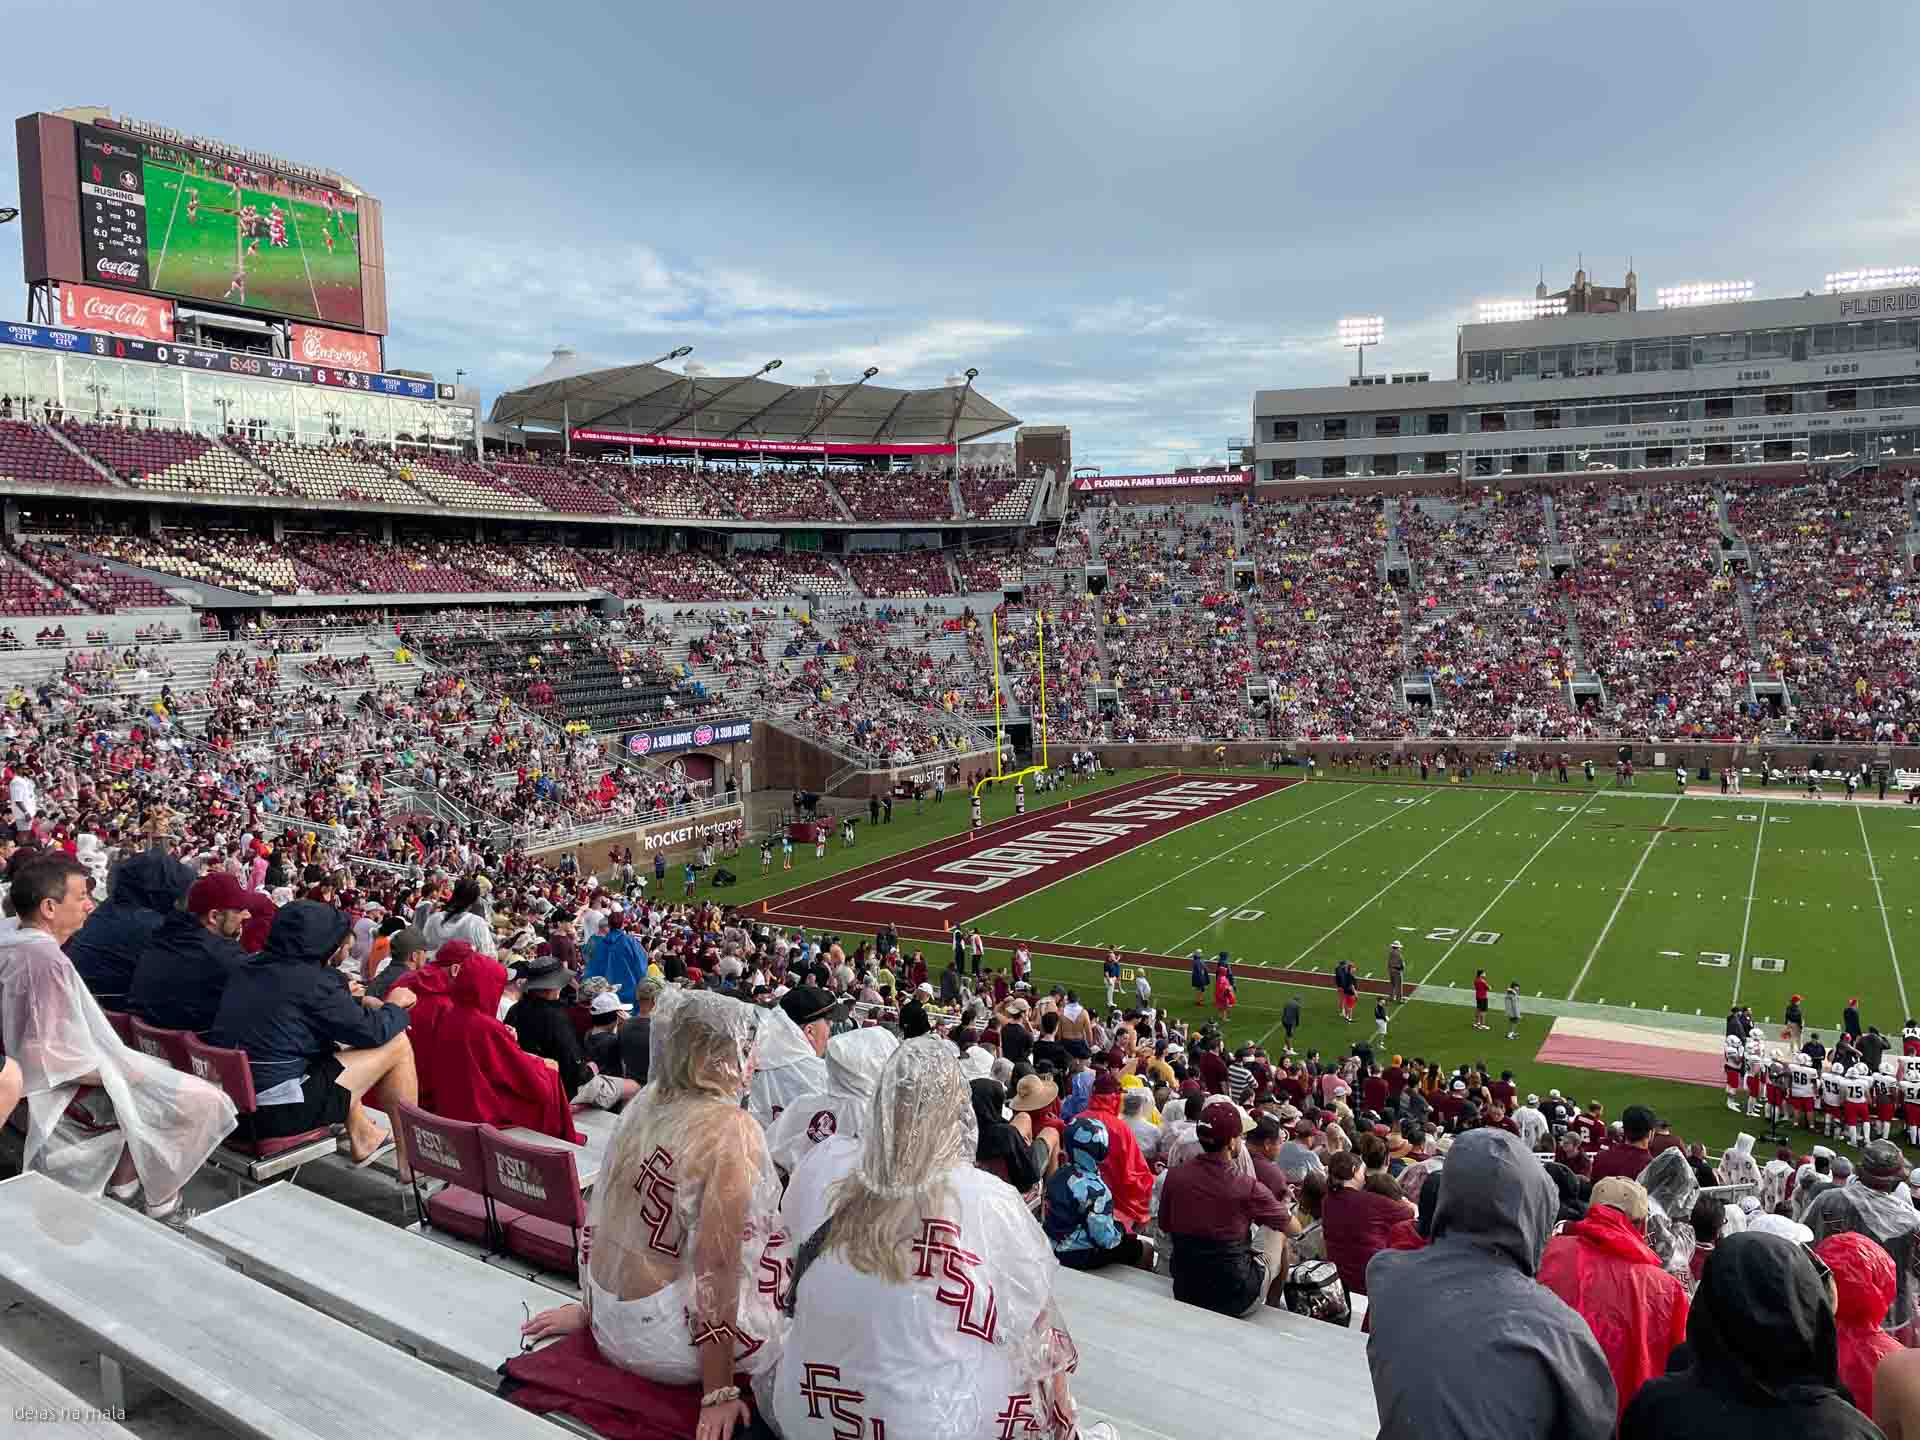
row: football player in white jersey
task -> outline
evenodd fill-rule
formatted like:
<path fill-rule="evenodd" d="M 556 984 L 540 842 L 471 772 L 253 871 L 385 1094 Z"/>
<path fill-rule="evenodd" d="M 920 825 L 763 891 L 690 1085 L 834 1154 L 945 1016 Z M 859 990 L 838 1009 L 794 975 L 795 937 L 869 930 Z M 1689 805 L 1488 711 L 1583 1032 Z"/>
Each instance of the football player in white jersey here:
<path fill-rule="evenodd" d="M 1837 1063 L 1829 1061 L 1820 1074 L 1819 1089 L 1821 1114 L 1820 1125 L 1821 1132 L 1829 1137 L 1833 1136 L 1841 1123 L 1844 1112 L 1844 1077 Z"/>
<path fill-rule="evenodd" d="M 1745 1053 L 1745 1043 L 1740 1036 L 1728 1033 L 1723 1042 L 1723 1063 L 1727 1108 L 1739 1112 L 1742 1108 L 1740 1094 L 1744 1081 Z"/>
<path fill-rule="evenodd" d="M 1802 1052 L 1795 1055 L 1788 1068 L 1789 1104 L 1796 1113 L 1802 1129 L 1813 1129 L 1813 1116 L 1820 1087 L 1820 1074 L 1807 1055 Z"/>
<path fill-rule="evenodd" d="M 1862 1135 L 1868 1122 L 1869 1106 L 1870 1075 L 1864 1063 L 1856 1063 L 1849 1068 L 1844 1079 L 1844 1101 L 1843 1118 L 1848 1143 L 1857 1147 L 1867 1142 Z"/>

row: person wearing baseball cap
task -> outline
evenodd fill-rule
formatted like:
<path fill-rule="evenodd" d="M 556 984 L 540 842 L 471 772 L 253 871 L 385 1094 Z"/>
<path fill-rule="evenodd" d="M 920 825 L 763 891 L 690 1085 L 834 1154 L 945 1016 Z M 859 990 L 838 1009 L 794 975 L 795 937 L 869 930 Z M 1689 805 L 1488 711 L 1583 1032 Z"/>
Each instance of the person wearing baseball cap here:
<path fill-rule="evenodd" d="M 1163 1181 L 1158 1224 L 1172 1242 L 1171 1270 L 1175 1299 L 1235 1317 L 1251 1313 L 1284 1278 L 1284 1243 L 1292 1212 L 1270 1189 L 1235 1163 L 1243 1145 L 1242 1112 L 1230 1101 L 1217 1097 L 1206 1104 L 1198 1116 L 1197 1137 L 1202 1153 L 1169 1171 Z M 1253 1226 L 1263 1227 L 1263 1246 L 1257 1253 L 1249 1238 Z"/>
<path fill-rule="evenodd" d="M 178 908 L 166 914 L 135 960 L 126 1003 L 126 1011 L 157 1027 L 203 1033 L 212 1022 L 229 979 L 246 958 L 238 939 L 249 918 L 249 894 L 237 879 L 222 869 L 203 876 L 192 883 Z"/>
<path fill-rule="evenodd" d="M 429 957 L 424 935 L 417 928 L 405 927 L 393 933 L 388 939 L 388 961 L 367 984 L 367 992 L 384 999 L 396 982 L 425 965 Z"/>
<path fill-rule="evenodd" d="M 829 1073 L 824 1058 L 838 1001 L 832 993 L 808 983 L 791 988 L 760 1021 L 757 1040 L 758 1060 L 750 1081 L 748 1109 L 764 1128 L 770 1129 L 782 1111 L 807 1096 L 823 1093 L 829 1089 Z"/>

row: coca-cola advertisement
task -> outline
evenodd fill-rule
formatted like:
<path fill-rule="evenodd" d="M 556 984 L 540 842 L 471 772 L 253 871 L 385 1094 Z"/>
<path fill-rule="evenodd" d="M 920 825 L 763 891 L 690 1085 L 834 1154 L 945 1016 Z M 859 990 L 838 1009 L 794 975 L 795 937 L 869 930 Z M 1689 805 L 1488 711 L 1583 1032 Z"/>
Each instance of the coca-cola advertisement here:
<path fill-rule="evenodd" d="M 61 324 L 77 330 L 104 333 L 170 343 L 174 337 L 174 307 L 171 302 L 148 295 L 137 295 L 78 284 L 62 284 L 59 297 Z"/>
<path fill-rule="evenodd" d="M 383 367 L 381 345 L 378 336 L 345 332 L 328 328 L 295 323 L 289 327 L 289 360 L 323 368 L 379 373 Z"/>

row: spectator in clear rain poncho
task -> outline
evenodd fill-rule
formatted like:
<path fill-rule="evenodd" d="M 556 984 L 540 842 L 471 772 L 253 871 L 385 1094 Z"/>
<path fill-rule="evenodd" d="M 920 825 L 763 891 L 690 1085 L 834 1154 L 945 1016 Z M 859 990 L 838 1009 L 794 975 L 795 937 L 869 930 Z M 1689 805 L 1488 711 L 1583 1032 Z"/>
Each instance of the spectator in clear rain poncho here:
<path fill-rule="evenodd" d="M 1738 1135 L 1734 1144 L 1726 1149 L 1716 1170 L 1716 1177 L 1720 1185 L 1753 1185 L 1758 1190 L 1762 1177 L 1758 1163 L 1753 1156 L 1754 1136 L 1743 1131 Z"/>
<path fill-rule="evenodd" d="M 1826 1189 L 1814 1200 L 1802 1218 L 1818 1242 L 1833 1234 L 1853 1232 L 1877 1241 L 1894 1260 L 1898 1280 L 1896 1299 L 1887 1317 L 1886 1326 L 1904 1344 L 1912 1344 L 1915 1337 L 1915 1266 L 1920 1263 L 1920 1213 L 1911 1202 L 1893 1193 L 1907 1178 L 1902 1151 L 1889 1141 L 1875 1141 L 1864 1150 L 1860 1166 L 1851 1183 Z"/>
<path fill-rule="evenodd" d="M 779 1183 L 760 1127 L 741 1106 L 752 1068 L 753 1012 L 747 1004 L 716 994 L 693 991 L 654 1015 L 650 1083 L 631 1105 L 611 1145 L 592 1203 L 590 1257 L 581 1272 L 584 1301 L 537 1314 L 523 1330 L 530 1339 L 562 1334 L 590 1325 L 594 1342 L 606 1360 L 657 1382 L 702 1387 L 698 1440 L 726 1440 L 747 1419 L 748 1405 L 734 1387 L 735 1374 L 754 1375 L 772 1363 L 785 1329 L 774 1288 L 760 1285 L 765 1275 L 782 1273 L 794 1251 L 779 1217 Z"/>
<path fill-rule="evenodd" d="M 885 1062 L 900 1042 L 891 1031 L 879 1026 L 871 1026 L 831 1037 L 826 1052 L 827 1089 L 804 1097 L 789 1104 L 768 1131 L 768 1148 L 777 1167 L 790 1177 L 812 1149 L 839 1135 L 857 1138 L 861 1132 L 861 1123 Z"/>
<path fill-rule="evenodd" d="M 1691 1223 L 1692 1211 L 1701 1186 L 1684 1152 L 1676 1146 L 1660 1153 L 1640 1174 L 1637 1182 L 1646 1189 L 1649 1203 L 1645 1231 L 1646 1242 L 1660 1260 L 1664 1270 L 1686 1286 L 1691 1286 L 1691 1265 L 1695 1243 Z"/>
<path fill-rule="evenodd" d="M 784 1440 L 822 1440 L 847 1433 L 854 1417 L 885 1417 L 887 1431 L 920 1440 L 979 1440 L 1008 1432 L 1010 1411 L 1027 1434 L 1065 1440 L 1075 1435 L 1075 1409 L 1066 1383 L 1076 1355 L 1051 1293 L 1055 1264 L 1045 1235 L 1014 1189 L 975 1166 L 976 1125 L 967 1082 L 951 1044 L 931 1035 L 906 1042 L 887 1061 L 865 1125 L 859 1167 L 838 1187 L 824 1234 L 804 1238 L 792 1286 L 792 1325 L 780 1364 L 756 1380 L 756 1397 Z M 1076 1432 L 1087 1440 L 1113 1433 L 1104 1423 Z"/>

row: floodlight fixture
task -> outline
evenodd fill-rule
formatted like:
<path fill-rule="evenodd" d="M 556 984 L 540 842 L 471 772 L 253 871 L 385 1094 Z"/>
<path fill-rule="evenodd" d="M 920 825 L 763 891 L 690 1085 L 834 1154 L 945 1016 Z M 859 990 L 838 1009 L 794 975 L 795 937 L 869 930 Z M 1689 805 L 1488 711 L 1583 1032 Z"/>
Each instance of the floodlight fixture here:
<path fill-rule="evenodd" d="M 1865 267 L 1859 269 L 1828 273 L 1825 278 L 1825 293 L 1832 294 L 1886 288 L 1920 285 L 1920 266 L 1904 265 L 1885 267 Z"/>
<path fill-rule="evenodd" d="M 1656 300 L 1660 308 L 1673 308 L 1745 301 L 1753 298 L 1755 285 L 1751 280 L 1734 281 L 1696 282 L 1657 289 Z"/>
<path fill-rule="evenodd" d="M 1344 347 L 1355 348 L 1379 344 L 1384 337 L 1384 319 L 1381 315 L 1344 317 L 1338 323 L 1338 334 L 1340 342 Z"/>
<path fill-rule="evenodd" d="M 1478 302 L 1477 311 L 1479 323 L 1501 323 L 1564 315 L 1568 312 L 1565 296 L 1485 301 Z"/>
<path fill-rule="evenodd" d="M 1357 375 L 1364 376 L 1364 351 L 1368 346 L 1380 344 L 1384 335 L 1384 318 L 1380 315 L 1343 317 L 1338 321 L 1337 332 L 1340 344 L 1344 347 L 1355 349 L 1357 358 Z"/>

